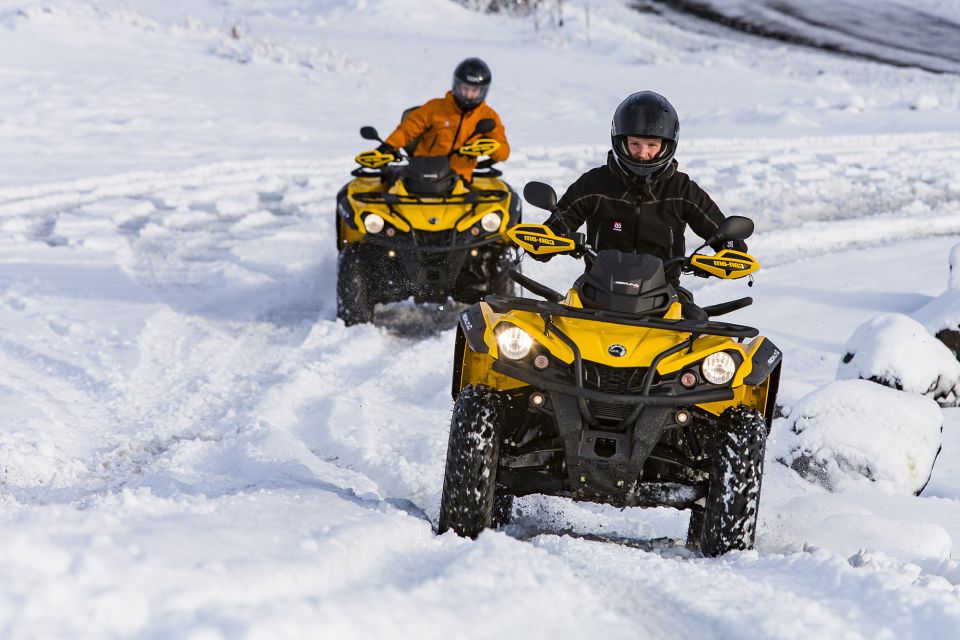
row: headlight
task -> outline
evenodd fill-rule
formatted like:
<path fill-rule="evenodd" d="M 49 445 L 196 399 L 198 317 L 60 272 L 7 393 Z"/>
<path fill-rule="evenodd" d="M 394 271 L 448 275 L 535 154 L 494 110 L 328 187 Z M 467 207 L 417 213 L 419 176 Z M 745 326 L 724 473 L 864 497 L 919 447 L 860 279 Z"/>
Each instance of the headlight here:
<path fill-rule="evenodd" d="M 499 229 L 501 224 L 501 217 L 499 213 L 491 212 L 483 216 L 480 223 L 483 229 L 488 232 L 493 232 Z"/>
<path fill-rule="evenodd" d="M 365 229 L 368 233 L 375 234 L 383 230 L 385 224 L 384 220 L 379 214 L 372 213 L 365 216 L 363 220 Z"/>
<path fill-rule="evenodd" d="M 533 344 L 533 339 L 531 335 L 519 327 L 512 325 L 506 325 L 504 329 L 500 330 L 497 335 L 498 347 L 500 354 L 510 359 L 517 360 L 523 358 L 528 355 Z"/>
<path fill-rule="evenodd" d="M 704 359 L 701 369 L 704 376 L 711 384 L 724 384 L 730 381 L 733 377 L 736 371 L 736 364 L 732 356 L 726 352 L 721 351 L 711 354 Z"/>

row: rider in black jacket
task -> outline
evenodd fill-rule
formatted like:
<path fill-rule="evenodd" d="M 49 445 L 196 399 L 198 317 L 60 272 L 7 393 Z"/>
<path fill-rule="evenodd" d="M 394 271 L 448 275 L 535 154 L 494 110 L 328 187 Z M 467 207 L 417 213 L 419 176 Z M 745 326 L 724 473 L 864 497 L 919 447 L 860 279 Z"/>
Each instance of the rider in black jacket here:
<path fill-rule="evenodd" d="M 664 260 L 685 255 L 684 233 L 687 225 L 702 238 L 709 239 L 725 217 L 709 195 L 684 173 L 680 172 L 674 158 L 679 132 L 679 121 L 676 111 L 666 98 L 650 90 L 629 95 L 619 106 L 613 117 L 611 133 L 612 149 L 604 166 L 591 169 L 570 186 L 558 203 L 556 211 L 546 222 L 557 234 L 571 235 L 586 221 L 588 241 L 595 250 L 614 249 L 627 252 L 650 253 Z M 679 266 L 675 265 L 666 272 L 667 279 L 678 289 L 685 316 L 705 319 L 705 314 L 692 304 L 692 296 L 679 286 Z M 741 241 L 730 241 L 723 246 L 745 251 L 747 245 Z"/>

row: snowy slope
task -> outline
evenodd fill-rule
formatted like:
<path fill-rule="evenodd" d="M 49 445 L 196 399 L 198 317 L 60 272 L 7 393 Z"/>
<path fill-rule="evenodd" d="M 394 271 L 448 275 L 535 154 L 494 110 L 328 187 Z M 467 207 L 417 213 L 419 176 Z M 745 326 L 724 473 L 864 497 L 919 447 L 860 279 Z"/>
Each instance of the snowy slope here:
<path fill-rule="evenodd" d="M 960 626 L 960 412 L 944 409 L 943 452 L 920 498 L 870 490 L 830 493 L 769 458 L 756 551 L 710 560 L 695 558 L 679 546 L 687 515 L 670 509 L 622 510 L 534 497 L 522 500 L 517 524 L 471 541 L 435 534 L 450 408 L 451 310 L 386 309 L 380 326 L 346 327 L 335 321 L 333 199 L 365 143 L 355 131 L 367 123 L 387 132 L 401 110 L 445 89 L 454 63 L 466 55 L 482 55 L 494 68 L 491 102 L 504 117 L 515 153 L 503 169 L 514 186 L 539 178 L 561 189 L 605 156 L 610 112 L 627 92 L 650 87 L 674 99 L 684 124 L 678 159 L 727 212 L 753 216 L 759 229 L 749 245 L 764 266 L 752 290 L 738 282 L 691 282 L 703 304 L 751 294 L 757 302 L 730 319 L 755 325 L 785 351 L 782 403 L 787 407 L 834 379 L 845 344 L 857 327 L 882 312 L 913 313 L 946 289 L 948 256 L 960 233 L 960 91 L 956 78 L 700 31 L 610 2 L 586 2 L 565 3 L 566 26 L 471 13 L 447 0 L 0 1 L 0 232 L 0 552 L 0 637 L 596 637 L 751 637 L 951 638 Z M 581 267 L 567 257 L 524 269 L 554 287 L 567 286 Z"/>

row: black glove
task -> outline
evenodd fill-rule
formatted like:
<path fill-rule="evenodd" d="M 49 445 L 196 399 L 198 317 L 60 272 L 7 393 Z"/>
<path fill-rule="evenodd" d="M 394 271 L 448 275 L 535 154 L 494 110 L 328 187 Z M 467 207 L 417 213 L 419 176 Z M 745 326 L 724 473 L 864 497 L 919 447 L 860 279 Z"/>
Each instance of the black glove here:
<path fill-rule="evenodd" d="M 742 240 L 729 240 L 722 243 L 721 248 L 724 249 L 730 249 L 741 252 L 745 253 L 748 251 L 747 244 Z"/>
<path fill-rule="evenodd" d="M 397 149 L 388 144 L 384 143 L 378 146 L 376 150 L 381 153 L 393 155 L 395 158 L 399 158 L 399 154 Z"/>
<path fill-rule="evenodd" d="M 551 254 L 545 254 L 539 255 L 528 251 L 526 254 L 536 261 L 541 262 L 546 262 L 550 260 L 555 254 L 549 253 Z"/>
<path fill-rule="evenodd" d="M 717 253 L 724 249 L 731 249 L 736 251 L 747 252 L 747 246 L 745 242 L 741 240 L 727 240 L 725 241 L 711 244 L 710 247 Z"/>

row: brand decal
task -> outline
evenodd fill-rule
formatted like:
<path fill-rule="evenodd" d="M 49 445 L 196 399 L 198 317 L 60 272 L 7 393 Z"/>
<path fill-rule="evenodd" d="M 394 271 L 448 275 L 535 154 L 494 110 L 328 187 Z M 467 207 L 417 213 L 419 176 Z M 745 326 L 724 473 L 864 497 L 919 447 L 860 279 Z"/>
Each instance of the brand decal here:
<path fill-rule="evenodd" d="M 439 220 L 437 217 L 430 217 L 427 221 L 431 224 L 437 224 Z"/>
<path fill-rule="evenodd" d="M 767 364 L 772 365 L 780 356 L 780 351 L 776 348 L 770 358 L 768 358 Z"/>
<path fill-rule="evenodd" d="M 555 241 L 550 239 L 536 236 L 530 236 L 524 235 L 521 236 L 523 240 L 532 244 L 556 245 Z"/>
<path fill-rule="evenodd" d="M 461 320 L 464 326 L 467 331 L 471 331 L 473 328 L 472 322 L 471 324 L 467 311 L 461 314 Z"/>
<path fill-rule="evenodd" d="M 628 352 L 625 346 L 621 344 L 613 344 L 608 347 L 608 353 L 615 357 L 623 357 Z"/>
<path fill-rule="evenodd" d="M 622 285 L 638 289 L 640 288 L 640 284 L 635 282 L 625 281 L 614 281 L 615 286 L 616 285 Z"/>

